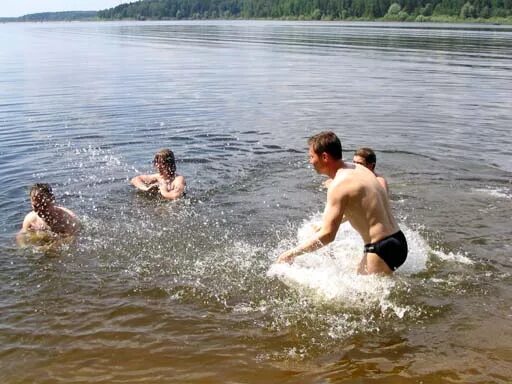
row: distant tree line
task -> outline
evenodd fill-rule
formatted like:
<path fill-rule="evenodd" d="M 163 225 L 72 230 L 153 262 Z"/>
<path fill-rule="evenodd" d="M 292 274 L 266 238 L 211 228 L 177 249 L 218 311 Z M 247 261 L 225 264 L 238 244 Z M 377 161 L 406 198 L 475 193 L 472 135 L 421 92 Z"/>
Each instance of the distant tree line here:
<path fill-rule="evenodd" d="M 65 21 L 88 20 L 92 20 L 97 18 L 97 11 L 65 11 L 61 12 L 49 12 L 29 14 L 20 17 L 10 18 L 0 18 L 0 22 L 32 22 L 55 21 Z"/>
<path fill-rule="evenodd" d="M 144 0 L 135 2 L 122 4 L 113 8 L 99 11 L 97 16 L 101 19 L 179 19 L 254 18 L 279 18 L 323 20 L 364 19 L 411 20 L 426 21 L 435 16 L 446 16 L 459 19 L 476 18 L 504 18 L 512 16 L 512 0 Z"/>

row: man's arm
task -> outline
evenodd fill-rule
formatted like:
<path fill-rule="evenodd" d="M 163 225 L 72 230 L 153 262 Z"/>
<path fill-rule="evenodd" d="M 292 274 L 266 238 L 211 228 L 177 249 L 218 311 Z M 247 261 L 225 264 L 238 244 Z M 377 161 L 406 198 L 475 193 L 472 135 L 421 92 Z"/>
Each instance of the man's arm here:
<path fill-rule="evenodd" d="M 81 225 L 80 221 L 78 217 L 74 212 L 67 208 L 63 207 L 58 207 L 61 209 L 66 212 L 68 216 L 67 219 L 68 235 L 72 235 L 77 233 L 81 229 Z"/>
<path fill-rule="evenodd" d="M 290 250 L 285 252 L 278 257 L 277 262 L 282 263 L 287 262 L 292 263 L 294 258 L 305 253 L 309 253 L 321 248 L 334 240 L 339 227 L 342 221 L 348 197 L 340 187 L 329 191 L 328 190 L 326 206 L 324 212 L 322 226 L 314 235 L 314 236 L 302 244 Z"/>
<path fill-rule="evenodd" d="M 165 199 L 170 200 L 174 200 L 179 198 L 184 195 L 186 185 L 185 180 L 183 176 L 179 176 L 174 180 L 171 191 L 167 190 L 165 183 L 160 183 L 159 189 L 161 194 Z"/>
<path fill-rule="evenodd" d="M 152 175 L 140 175 L 133 178 L 130 181 L 131 184 L 140 190 L 144 191 L 148 191 L 150 189 L 151 185 L 152 184 L 156 183 L 158 181 L 158 177 L 157 173 Z"/>
<path fill-rule="evenodd" d="M 26 234 L 29 230 L 34 219 L 35 219 L 34 212 L 30 212 L 30 213 L 26 215 L 22 224 L 21 230 L 17 233 L 16 237 L 16 241 L 18 245 L 23 245 L 24 241 L 24 238 Z"/>
<path fill-rule="evenodd" d="M 381 185 L 385 190 L 388 195 L 389 195 L 389 189 L 388 184 L 384 177 L 380 176 L 377 176 L 377 179 Z"/>
<path fill-rule="evenodd" d="M 25 216 L 20 232 L 19 231 L 20 234 L 25 233 L 29 231 L 33 223 L 37 218 L 36 214 L 34 212 L 30 212 Z"/>

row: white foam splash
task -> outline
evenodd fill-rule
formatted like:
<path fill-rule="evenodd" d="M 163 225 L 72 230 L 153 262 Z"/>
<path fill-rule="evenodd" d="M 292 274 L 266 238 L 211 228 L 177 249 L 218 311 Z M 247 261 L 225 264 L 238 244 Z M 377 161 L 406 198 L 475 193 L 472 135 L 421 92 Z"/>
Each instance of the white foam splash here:
<path fill-rule="evenodd" d="M 492 196 L 496 198 L 505 199 L 512 199 L 512 192 L 510 189 L 503 187 L 491 187 L 489 186 L 485 188 L 476 188 L 472 189 L 473 192 L 486 194 Z"/>
<path fill-rule="evenodd" d="M 405 263 L 394 273 L 408 275 L 418 273 L 426 269 L 426 265 L 429 255 L 432 251 L 432 250 L 425 240 L 417 230 L 414 230 L 408 227 L 404 224 L 399 224 L 408 242 L 408 255 Z"/>
<path fill-rule="evenodd" d="M 401 227 L 408 241 L 409 249 L 409 254 L 406 261 L 393 276 L 389 277 L 373 275 L 367 276 L 357 274 L 357 268 L 363 253 L 363 242 L 360 236 L 347 222 L 340 227 L 335 242 L 315 252 L 297 257 L 293 264 L 272 264 L 266 275 L 278 278 L 290 287 L 306 290 L 309 294 L 322 300 L 336 301 L 351 307 L 372 307 L 377 304 L 383 311 L 391 310 L 399 317 L 403 317 L 408 308 L 398 307 L 388 299 L 390 294 L 399 280 L 399 276 L 405 276 L 425 270 L 430 248 L 420 234 L 402 224 Z M 320 215 L 316 214 L 299 228 L 297 235 L 297 241 L 302 242 L 314 233 L 314 226 L 320 224 Z M 282 248 L 291 244 L 281 244 Z"/>
<path fill-rule="evenodd" d="M 449 252 L 448 254 L 438 250 L 433 250 L 432 253 L 439 257 L 441 259 L 445 261 L 451 261 L 460 263 L 470 265 L 474 264 L 474 262 L 466 256 L 458 253 Z"/>

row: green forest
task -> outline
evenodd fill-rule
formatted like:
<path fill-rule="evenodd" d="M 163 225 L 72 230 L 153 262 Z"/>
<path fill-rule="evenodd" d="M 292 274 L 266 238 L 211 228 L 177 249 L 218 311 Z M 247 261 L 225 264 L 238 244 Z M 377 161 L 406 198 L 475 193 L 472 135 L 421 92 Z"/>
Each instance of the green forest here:
<path fill-rule="evenodd" d="M 48 12 L 29 14 L 19 17 L 4 18 L 0 18 L 0 22 L 35 22 L 56 21 L 60 21 L 95 20 L 97 17 L 97 11 L 64 11 L 62 12 Z"/>
<path fill-rule="evenodd" d="M 110 9 L 99 11 L 97 16 L 101 19 L 203 19 L 232 18 L 255 19 L 263 18 L 301 20 L 373 20 L 377 19 L 395 21 L 469 21 L 512 22 L 512 0 L 356 0 L 144 0 L 131 3 L 126 3 Z"/>

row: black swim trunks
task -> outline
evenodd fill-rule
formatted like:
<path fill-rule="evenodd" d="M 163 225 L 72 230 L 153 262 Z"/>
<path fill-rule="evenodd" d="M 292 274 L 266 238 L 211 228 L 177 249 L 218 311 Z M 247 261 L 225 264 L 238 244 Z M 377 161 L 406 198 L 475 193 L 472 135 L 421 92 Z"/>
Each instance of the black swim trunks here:
<path fill-rule="evenodd" d="M 404 263 L 407 257 L 408 249 L 407 241 L 402 231 L 399 231 L 394 234 L 374 243 L 369 243 L 364 246 L 364 253 L 375 253 L 388 265 L 390 269 L 394 271 Z"/>

